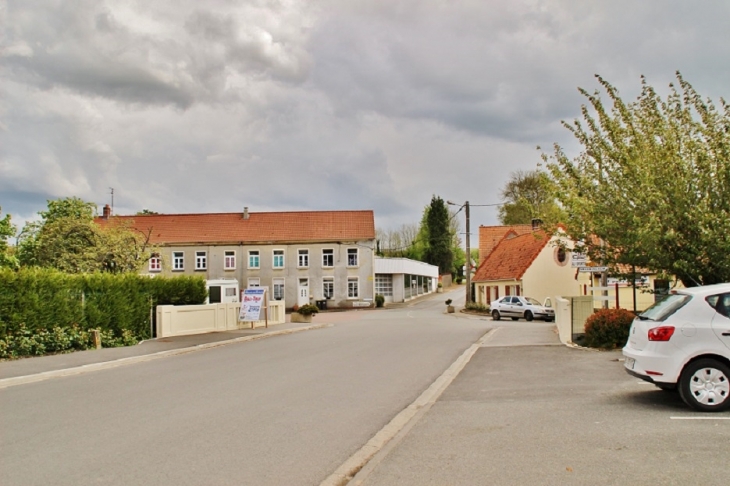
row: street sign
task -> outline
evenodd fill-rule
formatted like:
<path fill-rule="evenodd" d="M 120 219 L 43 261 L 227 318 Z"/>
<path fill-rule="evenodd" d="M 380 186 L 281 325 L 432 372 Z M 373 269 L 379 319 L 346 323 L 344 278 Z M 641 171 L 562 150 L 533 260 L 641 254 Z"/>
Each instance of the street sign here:
<path fill-rule="evenodd" d="M 584 266 L 586 267 L 579 267 L 579 272 L 588 272 L 592 273 L 599 272 L 604 272 L 608 270 L 608 266 L 600 266 L 590 267 Z"/>
<path fill-rule="evenodd" d="M 581 253 L 573 252 L 571 254 L 571 266 L 574 268 L 581 267 L 585 266 L 587 262 L 587 258 L 585 254 Z"/>

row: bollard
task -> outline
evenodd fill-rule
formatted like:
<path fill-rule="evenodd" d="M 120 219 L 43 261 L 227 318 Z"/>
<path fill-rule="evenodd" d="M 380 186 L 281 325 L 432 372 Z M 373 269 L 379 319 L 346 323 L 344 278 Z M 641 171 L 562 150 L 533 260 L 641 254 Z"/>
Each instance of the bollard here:
<path fill-rule="evenodd" d="M 91 330 L 93 343 L 96 349 L 101 349 L 101 342 L 100 331 L 98 330 Z"/>

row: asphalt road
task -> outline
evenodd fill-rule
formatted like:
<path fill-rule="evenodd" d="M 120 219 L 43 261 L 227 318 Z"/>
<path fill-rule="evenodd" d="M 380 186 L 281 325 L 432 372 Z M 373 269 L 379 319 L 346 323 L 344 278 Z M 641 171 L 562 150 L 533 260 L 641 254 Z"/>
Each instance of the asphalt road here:
<path fill-rule="evenodd" d="M 326 328 L 242 343 L 75 376 L 62 377 L 0 390 L 0 472 L 2 485 L 37 485 L 146 484 L 169 485 L 228 484 L 284 485 L 320 483 L 429 386 L 460 354 L 487 331 L 489 321 L 459 319 L 443 314 L 445 306 L 440 299 L 397 310 L 343 314 L 343 321 Z"/>

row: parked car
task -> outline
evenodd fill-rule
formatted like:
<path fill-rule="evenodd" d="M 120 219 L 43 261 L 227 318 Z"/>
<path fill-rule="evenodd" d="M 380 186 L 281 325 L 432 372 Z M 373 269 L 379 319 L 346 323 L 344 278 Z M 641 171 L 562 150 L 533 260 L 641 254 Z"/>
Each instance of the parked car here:
<path fill-rule="evenodd" d="M 533 298 L 521 296 L 507 296 L 490 303 L 490 307 L 493 320 L 499 320 L 503 317 L 509 317 L 513 320 L 517 320 L 521 318 L 531 321 L 534 319 L 541 319 L 547 321 L 552 321 L 555 316 L 554 309 L 539 302 Z"/>
<path fill-rule="evenodd" d="M 726 283 L 679 290 L 675 291 L 639 315 L 633 322 L 629 332 L 629 339 L 623 350 L 626 371 L 631 375 L 652 383 L 661 389 L 670 390 L 677 389 L 685 403 L 696 410 L 713 412 L 727 410 L 730 406 L 730 283 Z"/>

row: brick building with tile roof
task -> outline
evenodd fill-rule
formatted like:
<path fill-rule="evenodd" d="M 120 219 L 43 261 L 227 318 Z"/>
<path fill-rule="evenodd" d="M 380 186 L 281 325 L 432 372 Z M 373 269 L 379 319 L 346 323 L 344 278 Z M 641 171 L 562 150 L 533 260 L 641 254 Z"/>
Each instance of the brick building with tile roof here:
<path fill-rule="evenodd" d="M 150 243 L 160 248 L 159 255 L 151 259 L 141 273 L 151 275 L 199 274 L 207 280 L 236 279 L 241 288 L 261 286 L 268 288 L 271 299 L 285 301 L 286 308 L 324 299 L 329 307 L 353 307 L 371 305 L 374 297 L 374 263 L 375 231 L 373 210 L 338 211 L 249 212 L 246 208 L 242 213 L 160 214 L 125 216 L 112 216 L 107 205 L 101 217 L 95 219 L 98 224 L 105 225 L 111 220 L 126 221 L 135 229 L 149 236 Z"/>

